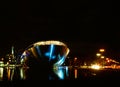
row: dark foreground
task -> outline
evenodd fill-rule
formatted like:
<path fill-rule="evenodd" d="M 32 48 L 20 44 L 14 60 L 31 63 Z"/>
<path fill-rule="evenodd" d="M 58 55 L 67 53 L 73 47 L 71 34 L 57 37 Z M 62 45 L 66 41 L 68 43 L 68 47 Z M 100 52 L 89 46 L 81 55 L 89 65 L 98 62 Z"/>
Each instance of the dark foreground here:
<path fill-rule="evenodd" d="M 71 68 L 65 67 L 60 67 L 54 70 L 46 70 L 44 69 L 42 70 L 38 68 L 34 69 L 27 69 L 22 67 L 18 67 L 17 68 L 13 68 L 5 69 L 7 68 L 2 69 L 1 67 L 2 71 L 0 73 L 0 87 L 4 87 L 4 85 L 7 85 L 6 82 L 11 86 L 14 87 L 11 85 L 19 86 L 23 84 L 26 85 L 31 85 L 29 84 L 36 85 L 54 85 L 58 86 L 59 85 L 63 86 L 63 84 L 66 85 L 80 85 L 97 84 L 109 84 L 107 85 L 113 84 L 115 85 L 120 83 L 120 70 L 118 69 L 104 69 L 100 70 L 86 69 Z"/>

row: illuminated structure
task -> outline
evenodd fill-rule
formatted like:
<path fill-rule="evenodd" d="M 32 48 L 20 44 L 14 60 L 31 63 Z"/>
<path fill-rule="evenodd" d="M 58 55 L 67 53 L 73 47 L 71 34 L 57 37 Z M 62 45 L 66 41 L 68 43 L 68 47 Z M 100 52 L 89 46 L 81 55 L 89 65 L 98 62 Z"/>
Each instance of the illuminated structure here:
<path fill-rule="evenodd" d="M 59 66 L 63 64 L 64 63 L 67 56 L 69 52 L 69 47 L 68 49 L 67 45 L 62 42 L 53 40 L 48 40 L 50 41 L 43 41 L 37 42 L 27 47 L 21 56 L 20 62 L 24 65 L 24 64 L 28 66 L 34 66 L 32 65 L 39 66 L 37 65 L 41 66 L 45 66 L 43 67 L 48 66 L 52 67 L 55 66 Z"/>

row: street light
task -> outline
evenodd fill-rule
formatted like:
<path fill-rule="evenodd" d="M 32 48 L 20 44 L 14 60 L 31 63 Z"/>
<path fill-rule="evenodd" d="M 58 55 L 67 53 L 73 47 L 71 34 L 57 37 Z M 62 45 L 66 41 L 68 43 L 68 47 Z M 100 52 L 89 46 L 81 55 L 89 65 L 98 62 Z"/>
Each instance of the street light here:
<path fill-rule="evenodd" d="M 101 53 L 97 53 L 96 56 L 99 57 L 101 56 Z"/>
<path fill-rule="evenodd" d="M 106 58 L 104 57 L 106 56 L 101 56 L 102 59 Z"/>
<path fill-rule="evenodd" d="M 106 50 L 102 48 L 98 51 L 103 52 Z"/>

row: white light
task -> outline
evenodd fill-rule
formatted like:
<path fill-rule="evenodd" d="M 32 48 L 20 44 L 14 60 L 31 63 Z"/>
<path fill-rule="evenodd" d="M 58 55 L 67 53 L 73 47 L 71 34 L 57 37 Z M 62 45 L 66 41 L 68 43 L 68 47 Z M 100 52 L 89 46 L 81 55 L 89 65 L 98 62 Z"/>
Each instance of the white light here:
<path fill-rule="evenodd" d="M 34 44 L 34 46 L 39 45 L 48 45 L 52 44 L 56 45 L 60 45 L 67 46 L 65 44 L 59 41 L 51 40 L 47 41 L 41 41 Z"/>
<path fill-rule="evenodd" d="M 100 66 L 98 65 L 92 65 L 91 68 L 94 69 L 100 69 Z"/>

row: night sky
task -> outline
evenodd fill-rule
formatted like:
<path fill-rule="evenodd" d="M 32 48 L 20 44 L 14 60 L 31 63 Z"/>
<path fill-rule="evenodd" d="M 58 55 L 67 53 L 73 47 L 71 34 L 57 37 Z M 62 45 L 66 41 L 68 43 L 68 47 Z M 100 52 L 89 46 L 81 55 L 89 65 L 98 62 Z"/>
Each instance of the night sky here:
<path fill-rule="evenodd" d="M 46 1 L 42 0 L 38 1 L 39 0 L 27 1 L 21 0 L 19 1 L 7 1 L 9 2 L 4 1 L 0 2 L 0 37 L 1 41 L 0 46 L 0 55 L 4 54 L 10 50 L 11 46 L 12 45 L 13 45 L 18 49 L 25 48 L 29 45 L 35 42 L 45 40 L 59 40 L 64 42 L 68 45 L 71 50 L 72 54 L 76 55 L 80 55 L 89 54 L 95 51 L 101 47 L 103 47 L 109 50 L 113 50 L 108 54 L 115 53 L 116 53 L 118 58 L 119 58 L 120 49 L 120 45 L 119 37 L 120 39 L 119 20 L 120 18 L 118 13 L 116 9 L 118 7 L 113 7 L 113 5 L 112 1 L 107 2 L 103 1 L 76 0 L 72 1 L 68 0 L 63 0 L 57 1 L 59 0 Z"/>

